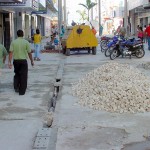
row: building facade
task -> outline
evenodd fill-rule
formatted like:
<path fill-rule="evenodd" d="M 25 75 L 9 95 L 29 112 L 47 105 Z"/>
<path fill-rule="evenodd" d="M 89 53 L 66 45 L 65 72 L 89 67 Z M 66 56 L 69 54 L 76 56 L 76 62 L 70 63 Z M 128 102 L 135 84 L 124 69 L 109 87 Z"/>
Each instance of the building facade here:
<path fill-rule="evenodd" d="M 101 3 L 101 22 L 104 28 L 103 34 L 114 34 L 114 30 L 116 30 L 120 24 L 123 24 L 123 19 L 124 15 L 123 13 L 124 7 L 123 0 L 117 0 L 113 1 L 113 4 L 111 0 L 102 0 Z"/>
<path fill-rule="evenodd" d="M 130 33 L 131 31 L 131 35 L 136 35 L 137 29 L 137 27 L 136 29 L 137 25 L 141 25 L 139 26 L 144 27 L 144 25 L 148 25 L 150 22 L 150 0 L 128 0 L 128 7 L 127 5 L 128 11 L 128 23 L 129 23 L 131 28 Z"/>
<path fill-rule="evenodd" d="M 24 32 L 24 37 L 28 40 L 35 31 L 35 29 L 39 28 L 42 35 L 43 36 L 49 36 L 50 34 L 51 26 L 50 28 L 51 22 L 51 14 L 56 12 L 58 11 L 54 8 L 53 3 L 51 0 L 5 0 L 1 2 L 0 3 L 0 42 L 5 46 L 8 51 L 9 49 L 9 47 L 12 40 L 17 37 L 17 34 L 16 33 L 18 29 L 22 29 Z"/>

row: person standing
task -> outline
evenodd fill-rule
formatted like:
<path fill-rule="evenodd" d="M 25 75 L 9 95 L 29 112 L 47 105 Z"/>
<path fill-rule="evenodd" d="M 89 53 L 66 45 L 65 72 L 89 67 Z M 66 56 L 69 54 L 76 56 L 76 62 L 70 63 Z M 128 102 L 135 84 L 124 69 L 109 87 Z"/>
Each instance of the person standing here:
<path fill-rule="evenodd" d="M 96 36 L 97 31 L 96 30 L 92 25 L 92 31 L 95 36 Z"/>
<path fill-rule="evenodd" d="M 30 43 L 27 40 L 23 39 L 24 34 L 22 30 L 18 30 L 17 33 L 18 38 L 11 42 L 10 48 L 9 51 L 9 56 L 8 65 L 11 70 L 12 66 L 12 58 L 13 56 L 14 73 L 15 73 L 14 78 L 14 88 L 15 92 L 19 92 L 19 95 L 24 95 L 26 91 L 27 85 L 28 67 L 27 59 L 29 56 L 31 63 L 31 65 L 34 66 L 34 63 L 32 58 L 31 49 Z"/>
<path fill-rule="evenodd" d="M 126 29 L 123 25 L 122 27 L 121 25 L 119 33 L 120 37 L 124 38 L 126 34 Z"/>
<path fill-rule="evenodd" d="M 147 26 L 145 24 L 144 27 L 144 43 L 147 43 L 147 37 L 145 31 Z"/>
<path fill-rule="evenodd" d="M 121 25 L 119 25 L 116 30 L 115 33 L 115 35 L 119 35 L 120 31 Z"/>
<path fill-rule="evenodd" d="M 147 38 L 148 44 L 148 50 L 150 50 L 150 24 L 146 27 L 145 32 Z"/>
<path fill-rule="evenodd" d="M 138 34 L 138 38 L 140 38 L 143 42 L 144 34 L 142 27 L 139 27 Z"/>
<path fill-rule="evenodd" d="M 103 27 L 100 23 L 100 29 L 99 30 L 100 34 L 98 35 L 102 36 L 103 32 Z"/>
<path fill-rule="evenodd" d="M 59 50 L 59 41 L 57 37 L 56 38 L 55 36 L 54 41 L 55 50 Z"/>
<path fill-rule="evenodd" d="M 63 35 L 64 37 L 65 30 L 64 25 L 62 25 L 61 28 L 60 38 L 62 39 Z"/>
<path fill-rule="evenodd" d="M 51 31 L 52 34 L 51 35 L 55 36 L 57 34 L 56 30 L 56 26 L 54 26 L 56 25 L 52 26 Z"/>
<path fill-rule="evenodd" d="M 6 48 L 1 44 L 0 45 L 0 68 L 3 68 L 3 64 L 5 64 L 6 57 L 8 53 L 7 52 Z"/>
<path fill-rule="evenodd" d="M 35 28 L 31 27 L 31 39 L 33 43 L 34 37 L 33 39 L 34 33 L 34 29 Z"/>
<path fill-rule="evenodd" d="M 36 34 L 34 34 L 34 46 L 35 50 L 34 55 L 34 60 L 40 61 L 40 53 L 41 39 L 42 39 L 41 36 L 39 29 L 36 29 Z"/>
<path fill-rule="evenodd" d="M 138 32 L 140 27 L 140 25 L 137 25 L 137 27 L 136 31 Z"/>

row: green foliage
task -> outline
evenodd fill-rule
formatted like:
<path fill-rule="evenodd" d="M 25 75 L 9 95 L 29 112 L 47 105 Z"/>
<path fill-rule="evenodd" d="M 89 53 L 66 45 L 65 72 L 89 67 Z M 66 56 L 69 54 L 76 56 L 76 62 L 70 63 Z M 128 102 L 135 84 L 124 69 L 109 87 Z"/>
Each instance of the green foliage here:
<path fill-rule="evenodd" d="M 91 9 L 96 5 L 98 4 L 90 1 L 92 0 L 86 0 L 86 4 L 79 3 L 81 4 L 78 4 L 86 8 L 88 12 L 88 22 L 89 20 L 89 13 L 90 9 Z"/>
<path fill-rule="evenodd" d="M 78 10 L 75 12 L 79 13 L 80 17 L 81 15 L 80 22 L 82 19 L 83 22 L 88 19 L 88 17 L 85 10 L 82 11 Z"/>

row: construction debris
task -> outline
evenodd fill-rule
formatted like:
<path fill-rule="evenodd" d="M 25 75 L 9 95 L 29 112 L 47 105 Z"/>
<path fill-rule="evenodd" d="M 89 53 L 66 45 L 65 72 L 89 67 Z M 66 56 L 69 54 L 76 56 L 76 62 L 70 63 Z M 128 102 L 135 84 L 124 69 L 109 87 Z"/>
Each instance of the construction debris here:
<path fill-rule="evenodd" d="M 104 110 L 110 112 L 124 113 L 149 112 L 150 110 L 150 78 L 145 75 L 135 68 L 126 64 L 113 63 L 111 62 L 112 63 L 107 63 L 87 74 L 81 79 L 76 83 L 74 83 L 72 87 L 73 95 L 78 97 L 79 99 L 78 103 L 84 106 L 87 106 L 93 109 L 98 110 Z"/>

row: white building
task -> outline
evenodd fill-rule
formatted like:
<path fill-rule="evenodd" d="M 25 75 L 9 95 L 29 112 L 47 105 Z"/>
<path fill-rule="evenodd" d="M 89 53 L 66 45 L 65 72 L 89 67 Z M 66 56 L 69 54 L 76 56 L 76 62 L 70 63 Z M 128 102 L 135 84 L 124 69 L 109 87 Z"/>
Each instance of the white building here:
<path fill-rule="evenodd" d="M 33 29 L 39 28 L 41 32 L 42 36 L 50 36 L 51 24 L 51 15 L 56 11 L 53 5 L 53 1 L 51 0 L 0 0 L 0 42 L 5 46 L 8 51 L 9 49 L 10 43 L 13 39 L 17 37 L 16 33 L 18 29 L 22 29 L 24 32 L 24 37 L 26 38 L 30 38 L 32 33 Z"/>
<path fill-rule="evenodd" d="M 136 34 L 136 29 L 137 25 L 141 25 L 139 26 L 144 27 L 144 25 L 148 25 L 150 22 L 150 1 L 148 0 L 128 0 L 128 18 L 129 16 L 128 23 L 130 24 L 131 30 L 131 34 L 133 34 L 131 35 Z"/>
<path fill-rule="evenodd" d="M 112 0 L 102 0 L 101 3 L 101 20 L 103 21 L 101 21 L 104 27 L 104 34 L 112 34 L 112 31 L 117 28 L 120 24 L 123 24 L 123 20 L 124 12 L 123 14 L 124 8 L 123 0 L 117 0 L 113 1 L 113 2 L 112 4 Z"/>

